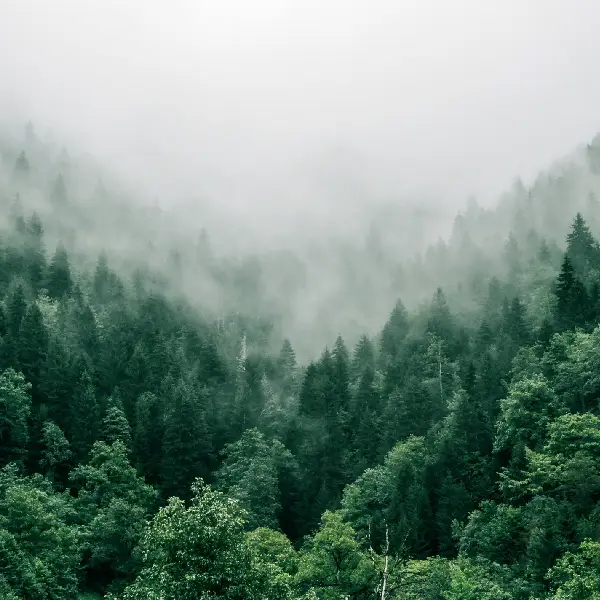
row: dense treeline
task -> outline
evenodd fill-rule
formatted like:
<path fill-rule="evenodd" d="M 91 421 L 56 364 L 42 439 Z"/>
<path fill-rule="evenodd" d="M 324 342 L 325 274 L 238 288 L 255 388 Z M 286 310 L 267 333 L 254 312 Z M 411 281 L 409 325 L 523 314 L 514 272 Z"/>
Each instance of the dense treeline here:
<path fill-rule="evenodd" d="M 292 344 L 286 339 L 277 353 L 271 352 L 273 327 L 243 312 L 216 319 L 167 289 L 163 278 L 146 266 L 122 273 L 101 253 L 91 269 L 63 243 L 48 248 L 45 221 L 12 200 L 0 247 L 0 598 L 59 599 L 86 593 L 124 599 L 194 598 L 507 600 L 600 598 L 600 403 L 600 246 L 581 213 L 572 220 L 564 247 L 530 216 L 531 198 L 526 192 L 513 208 L 518 230 L 506 231 L 503 252 L 488 264 L 465 240 L 477 236 L 464 218 L 453 252 L 471 266 L 457 273 L 452 297 L 463 296 L 459 311 L 440 286 L 422 307 L 409 310 L 398 300 L 378 336 L 364 336 L 351 348 L 341 336 L 314 361 L 299 365 Z M 29 175 L 30 163 L 24 152 L 15 161 L 12 185 L 18 187 Z M 64 196 L 64 183 L 53 188 L 52 203 Z M 592 202 L 588 222 L 600 220 Z M 428 257 L 429 273 L 440 256 Z M 241 294 L 250 280 L 237 282 Z"/>

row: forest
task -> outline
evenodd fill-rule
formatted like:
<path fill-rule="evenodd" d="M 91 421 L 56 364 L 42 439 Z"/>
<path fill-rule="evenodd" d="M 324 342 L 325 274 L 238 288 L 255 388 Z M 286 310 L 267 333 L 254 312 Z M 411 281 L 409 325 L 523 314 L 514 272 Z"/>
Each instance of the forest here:
<path fill-rule="evenodd" d="M 489 210 L 472 201 L 456 219 L 450 236 L 425 250 L 398 256 L 386 242 L 375 217 L 362 239 L 328 246 L 327 265 L 336 271 L 338 290 L 323 299 L 312 327 L 352 306 L 358 324 L 316 349 L 311 329 L 299 341 L 302 356 L 285 332 L 291 298 L 301 299 L 306 288 L 299 281 L 312 267 L 296 258 L 259 254 L 236 260 L 211 251 L 211 231 L 181 232 L 163 244 L 150 228 L 167 229 L 166 216 L 155 219 L 82 169 L 81 162 L 37 137 L 30 124 L 21 138 L 1 138 L 0 333 L 0 598 L 8 600 L 184 600 L 218 598 L 233 600 L 585 600 L 600 598 L 600 207 L 600 139 L 595 140 L 527 186 L 519 181 Z M 363 324 L 372 322 L 384 305 L 388 313 L 373 332 Z M 112 244 L 117 226 L 127 244 Z"/>

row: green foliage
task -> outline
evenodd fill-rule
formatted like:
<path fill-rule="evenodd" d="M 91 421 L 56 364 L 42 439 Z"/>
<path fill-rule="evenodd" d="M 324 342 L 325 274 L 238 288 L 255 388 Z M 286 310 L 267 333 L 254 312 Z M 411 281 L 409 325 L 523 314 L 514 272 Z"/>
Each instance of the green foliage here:
<path fill-rule="evenodd" d="M 452 564 L 450 569 L 451 575 L 450 588 L 443 592 L 442 597 L 446 600 L 512 600 L 513 596 L 510 592 L 502 589 L 500 585 L 492 579 L 487 571 L 480 566 L 469 561 L 458 561 Z"/>
<path fill-rule="evenodd" d="M 120 440 L 127 449 L 131 449 L 132 442 L 130 426 L 124 411 L 122 400 L 118 394 L 114 394 L 107 400 L 107 405 L 106 412 L 101 424 L 101 435 L 103 440 L 109 444 Z"/>
<path fill-rule="evenodd" d="M 368 553 L 362 550 L 356 538 L 356 534 L 351 525 L 343 521 L 342 513 L 326 511 L 322 518 L 321 526 L 315 535 L 307 540 L 301 551 L 297 579 L 301 589 L 307 592 L 313 592 L 320 598 L 332 600 L 345 597 L 349 597 L 366 600 L 372 597 L 379 584 L 379 571 Z"/>
<path fill-rule="evenodd" d="M 377 548 L 383 544 L 386 525 L 389 529 L 390 547 L 397 554 L 408 548 L 417 553 L 422 549 L 423 525 L 428 516 L 428 504 L 426 484 L 426 478 L 429 459 L 424 438 L 412 437 L 404 442 L 398 443 L 387 455 L 383 465 L 367 470 L 352 484 L 346 487 L 342 503 L 344 515 L 364 541 L 371 535 L 373 545 Z"/>
<path fill-rule="evenodd" d="M 81 545 L 77 527 L 72 524 L 74 515 L 73 504 L 68 494 L 56 494 L 51 486 L 39 476 L 25 477 L 9 466 L 0 471 L 0 590 L 6 593 L 6 598 L 67 598 L 75 596 L 78 586 L 78 568 L 81 555 Z"/>
<path fill-rule="evenodd" d="M 582 542 L 576 552 L 567 552 L 559 559 L 554 567 L 548 571 L 548 576 L 552 589 L 552 594 L 548 597 L 554 600 L 600 600 L 600 543 L 588 539 Z"/>
<path fill-rule="evenodd" d="M 29 435 L 28 430 L 28 421 L 31 410 L 31 398 L 30 393 L 31 385 L 27 383 L 21 373 L 17 373 L 11 368 L 0 374 L 0 465 L 4 465 L 12 461 L 19 461 L 24 458 Z"/>
<path fill-rule="evenodd" d="M 265 579 L 269 572 L 263 574 L 254 560 L 252 551 L 244 540 L 244 514 L 236 502 L 213 490 L 199 479 L 193 486 L 191 503 L 188 507 L 178 498 L 171 498 L 166 507 L 160 509 L 147 531 L 141 543 L 142 570 L 134 582 L 123 593 L 123 600 L 159 600 L 164 597 L 182 600 L 194 600 L 198 598 L 221 598 L 229 600 L 283 598 L 271 593 L 271 583 Z M 278 581 L 273 584 L 278 589 Z"/>
<path fill-rule="evenodd" d="M 269 440 L 255 428 L 244 432 L 239 441 L 226 446 L 223 452 L 225 458 L 220 468 L 216 473 L 216 487 L 231 497 L 237 499 L 246 511 L 247 526 L 250 530 L 260 527 L 278 529 L 278 517 L 281 510 L 281 495 L 280 484 L 285 472 L 294 469 L 293 457 L 278 439 Z"/>
<path fill-rule="evenodd" d="M 63 432 L 56 424 L 51 421 L 47 421 L 43 426 L 43 446 L 42 457 L 40 461 L 40 466 L 44 472 L 53 479 L 63 480 L 66 468 L 70 464 L 73 454 L 70 449 L 70 445 Z"/>
<path fill-rule="evenodd" d="M 61 243 L 57 248 L 49 264 L 46 285 L 49 297 L 55 299 L 59 299 L 69 295 L 72 289 L 73 283 L 70 265 L 67 252 L 64 246 Z"/>
<path fill-rule="evenodd" d="M 91 450 L 89 462 L 74 469 L 71 474 L 71 481 L 79 488 L 76 504 L 83 527 L 85 548 L 89 557 L 86 565 L 88 581 L 105 586 L 110 582 L 117 587 L 134 573 L 137 564 L 132 552 L 142 536 L 147 520 L 151 516 L 157 497 L 156 492 L 139 477 L 129 461 L 128 452 L 121 440 L 109 445 L 101 441 L 95 443 Z"/>
<path fill-rule="evenodd" d="M 538 180 L 529 190 L 519 181 L 494 211 L 471 204 L 456 220 L 450 238 L 412 260 L 413 248 L 391 254 L 385 248 L 380 215 L 368 215 L 374 226 L 363 249 L 330 244 L 326 263 L 337 266 L 333 294 L 319 304 L 319 325 L 303 337 L 287 327 L 303 320 L 313 301 L 312 290 L 299 284 L 308 272 L 298 257 L 267 254 L 236 261 L 211 252 L 207 238 L 190 242 L 183 230 L 177 247 L 166 247 L 151 210 L 141 218 L 100 183 L 84 210 L 70 192 L 85 193 L 65 151 L 45 164 L 46 147 L 28 126 L 25 151 L 2 138 L 2 154 L 16 167 L 0 191 L 8 219 L 0 227 L 0 464 L 0 490 L 0 597 L 57 600 L 98 593 L 127 598 L 364 599 L 439 600 L 479 598 L 512 600 L 598 598 L 600 414 L 600 247 L 594 236 L 600 224 L 600 205 L 594 195 L 580 203 L 582 185 L 596 185 L 581 165 Z M 90 255 L 90 222 L 112 223 L 115 235 L 127 231 L 128 247 L 142 249 L 132 262 L 127 251 Z M 336 325 L 356 317 L 352 357 Z M 310 363 L 303 343 L 310 335 L 313 345 L 335 342 Z M 263 289 L 284 289 L 286 303 L 267 301 Z M 197 475 L 213 481 L 217 490 L 195 484 L 190 504 L 190 485 Z M 35 189 L 41 172 L 50 175 L 51 189 Z M 61 208 L 64 219 L 42 221 L 33 208 L 48 216 Z M 574 210 L 575 218 L 562 248 L 560 239 Z M 46 245 L 62 240 L 47 264 Z M 389 222 L 397 242 L 405 236 Z M 299 354 L 285 336 L 294 333 Z M 386 322 L 382 307 L 394 307 Z M 119 228 L 134 217 L 135 228 Z"/>
<path fill-rule="evenodd" d="M 207 474 L 209 464 L 212 460 L 211 452 L 212 446 L 211 434 L 206 420 L 205 409 L 205 404 L 206 399 L 203 394 L 196 391 L 187 383 L 182 380 L 171 389 L 172 396 L 165 417 L 164 434 L 162 446 L 163 454 L 161 471 L 163 491 L 166 497 L 176 496 L 184 498 L 188 497 L 188 488 L 195 476 Z"/>

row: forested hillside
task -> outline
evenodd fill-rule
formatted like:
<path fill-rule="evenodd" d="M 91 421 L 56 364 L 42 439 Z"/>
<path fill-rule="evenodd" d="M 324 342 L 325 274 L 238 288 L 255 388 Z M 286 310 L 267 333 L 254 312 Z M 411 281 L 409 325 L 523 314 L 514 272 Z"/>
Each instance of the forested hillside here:
<path fill-rule="evenodd" d="M 291 310 L 310 289 L 312 263 L 295 255 L 259 254 L 241 259 L 213 253 L 209 239 L 219 232 L 182 231 L 179 245 L 172 244 L 173 222 L 121 201 L 64 152 L 44 145 L 29 127 L 23 140 L 4 140 L 2 147 L 0 281 L 0 598 L 33 600 L 102 597 L 124 600 L 248 599 L 457 600 L 580 600 L 600 597 L 600 211 L 595 195 L 600 186 L 600 143 L 594 143 L 540 177 L 529 189 L 518 183 L 491 211 L 472 204 L 457 218 L 450 238 L 424 252 L 398 256 L 377 218 L 365 238 L 330 244 L 326 262 L 315 248 L 315 270 L 337 277 L 334 290 L 313 292 L 314 307 L 302 315 L 304 355 L 312 347 L 306 341 L 330 315 L 345 314 L 355 321 L 350 335 L 334 337 L 305 361 L 285 334 Z M 385 305 L 388 313 L 376 329 L 368 329 Z"/>

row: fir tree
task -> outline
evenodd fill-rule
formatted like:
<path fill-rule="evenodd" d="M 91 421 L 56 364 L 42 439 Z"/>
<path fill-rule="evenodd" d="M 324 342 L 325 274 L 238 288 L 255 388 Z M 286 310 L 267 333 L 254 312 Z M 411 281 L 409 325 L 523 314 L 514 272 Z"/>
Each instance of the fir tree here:
<path fill-rule="evenodd" d="M 585 280 L 589 274 L 591 269 L 600 267 L 600 249 L 587 224 L 580 213 L 577 213 L 571 226 L 571 230 L 567 236 L 567 249 L 566 253 L 570 261 L 576 276 Z"/>
<path fill-rule="evenodd" d="M 96 440 L 99 433 L 99 410 L 96 398 L 96 393 L 90 376 L 87 370 L 84 370 L 74 391 L 70 409 L 69 420 L 69 426 L 70 438 L 72 445 L 72 449 L 77 460 L 80 461 L 84 459 L 92 445 Z"/>
<path fill-rule="evenodd" d="M 589 300 L 585 287 L 575 274 L 568 254 L 565 254 L 562 265 L 561 270 L 557 279 L 555 292 L 556 298 L 556 322 L 559 330 L 564 330 L 579 326 L 580 327 L 584 325 L 589 309 Z"/>
<path fill-rule="evenodd" d="M 132 441 L 131 438 L 131 428 L 124 411 L 122 399 L 116 389 L 108 399 L 104 417 L 101 424 L 101 439 L 107 443 L 111 444 L 117 441 L 121 441 L 127 450 L 131 450 Z"/>
<path fill-rule="evenodd" d="M 49 342 L 47 329 L 41 312 L 36 302 L 32 302 L 29 306 L 24 316 L 19 330 L 18 345 L 18 363 L 27 380 L 32 383 L 34 402 L 39 403 L 42 380 L 43 367 L 46 362 Z"/>
<path fill-rule="evenodd" d="M 30 166 L 29 161 L 24 151 L 21 151 L 16 160 L 14 168 L 14 172 L 15 178 L 21 181 L 25 181 L 29 175 L 30 171 Z"/>
<path fill-rule="evenodd" d="M 134 455 L 141 472 L 145 474 L 148 483 L 156 484 L 160 481 L 162 452 L 164 433 L 164 408 L 163 403 L 157 395 L 146 391 L 138 399 L 135 405 L 136 409 L 136 415 L 133 442 Z"/>
<path fill-rule="evenodd" d="M 184 382 L 180 381 L 173 390 L 170 404 L 165 417 L 165 426 L 163 442 L 162 481 L 163 492 L 166 497 L 177 496 L 181 498 L 187 498 L 189 494 L 189 486 L 196 476 L 206 475 L 209 466 L 212 460 L 212 442 L 205 418 L 202 399 Z"/>
<path fill-rule="evenodd" d="M 52 258 L 48 268 L 48 273 L 46 287 L 49 297 L 55 299 L 59 299 L 70 294 L 73 283 L 72 279 L 70 266 L 67 252 L 63 245 L 59 244 Z"/>

